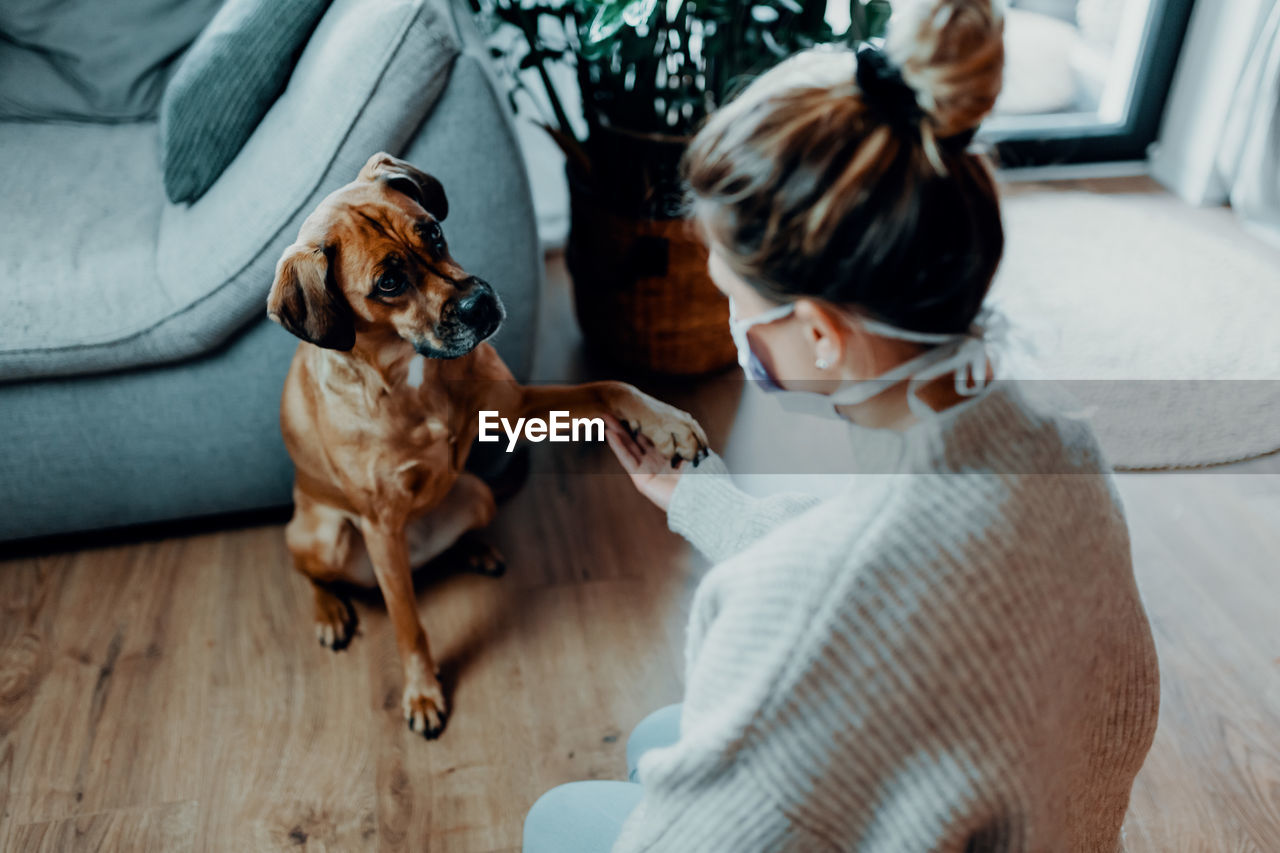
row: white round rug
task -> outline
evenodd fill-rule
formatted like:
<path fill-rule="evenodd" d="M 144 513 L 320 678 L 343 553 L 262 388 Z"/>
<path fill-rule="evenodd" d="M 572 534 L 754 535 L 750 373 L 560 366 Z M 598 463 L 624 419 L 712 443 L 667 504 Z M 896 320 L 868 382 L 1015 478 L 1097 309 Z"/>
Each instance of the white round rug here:
<path fill-rule="evenodd" d="M 1113 465 L 1127 469 L 1188 468 L 1238 461 L 1280 450 L 1280 252 L 1222 226 L 1226 211 L 1184 208 L 1157 194 L 1114 195 L 1056 191 L 1019 193 L 1005 200 L 1006 254 L 992 292 L 992 302 L 1008 316 L 1015 354 L 1008 367 L 1011 378 L 1055 380 L 1083 404 Z M 1030 368 L 1019 366 L 1018 345 L 1025 342 Z"/>

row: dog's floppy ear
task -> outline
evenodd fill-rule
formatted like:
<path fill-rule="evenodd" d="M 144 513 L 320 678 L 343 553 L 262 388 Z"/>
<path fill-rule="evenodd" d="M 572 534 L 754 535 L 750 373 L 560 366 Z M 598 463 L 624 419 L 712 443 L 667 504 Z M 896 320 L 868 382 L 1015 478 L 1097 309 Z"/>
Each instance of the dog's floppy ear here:
<path fill-rule="evenodd" d="M 404 161 L 382 151 L 370 157 L 357 178 L 371 181 L 382 180 L 391 188 L 412 198 L 437 220 L 443 221 L 448 215 L 448 202 L 442 185 L 439 180 Z"/>
<path fill-rule="evenodd" d="M 295 243 L 286 250 L 277 265 L 275 277 L 267 302 L 268 316 L 300 339 L 321 347 L 344 351 L 352 349 L 355 342 L 354 318 L 351 309 L 330 275 L 329 257 L 324 248 L 313 244 Z"/>

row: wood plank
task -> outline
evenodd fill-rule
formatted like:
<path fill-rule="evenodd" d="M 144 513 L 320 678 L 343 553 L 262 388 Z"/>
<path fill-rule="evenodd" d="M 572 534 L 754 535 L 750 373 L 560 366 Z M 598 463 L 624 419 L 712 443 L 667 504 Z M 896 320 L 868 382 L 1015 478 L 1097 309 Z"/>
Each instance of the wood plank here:
<path fill-rule="evenodd" d="M 19 826 L 5 849 L 30 853 L 97 853 L 101 851 L 128 851 L 132 853 L 187 853 L 195 849 L 198 804 L 191 800 L 145 808 L 102 812 Z"/>
<path fill-rule="evenodd" d="M 50 567 L 37 560 L 25 570 L 36 577 L 25 615 L 26 628 L 5 649 L 4 673 L 25 682 L 15 703 L 24 706 L 20 717 L 4 733 L 13 751 L 13 776 L 7 809 L 12 821 L 33 822 L 166 800 L 193 799 L 200 768 L 195 736 L 201 727 L 204 703 L 201 680 L 188 678 L 186 670 L 202 638 L 199 610 L 183 612 L 201 599 L 202 556 L 217 537 L 105 549 Z"/>
<path fill-rule="evenodd" d="M 208 680 L 208 708 L 202 740 L 207 749 L 200 793 L 202 808 L 201 850 L 228 851 L 295 849 L 339 851 L 369 848 L 376 839 L 374 760 L 369 737 L 370 726 L 381 710 L 369 700 L 368 638 L 360 636 L 348 652 L 334 653 L 318 646 L 311 621 L 310 592 L 305 581 L 293 572 L 279 527 L 271 526 L 224 537 L 225 551 L 215 590 L 205 606 L 212 615 L 216 640 L 202 655 L 200 671 Z"/>
<path fill-rule="evenodd" d="M 1232 498 L 1231 488 L 1239 481 L 1204 472 L 1198 474 L 1121 476 L 1120 482 L 1129 512 L 1136 570 L 1156 635 L 1162 674 L 1162 708 L 1156 743 L 1138 780 L 1128 822 L 1131 850 L 1280 850 L 1280 724 L 1280 637 L 1275 634 L 1280 596 L 1280 544 L 1274 533 L 1280 529 L 1267 502 Z"/>

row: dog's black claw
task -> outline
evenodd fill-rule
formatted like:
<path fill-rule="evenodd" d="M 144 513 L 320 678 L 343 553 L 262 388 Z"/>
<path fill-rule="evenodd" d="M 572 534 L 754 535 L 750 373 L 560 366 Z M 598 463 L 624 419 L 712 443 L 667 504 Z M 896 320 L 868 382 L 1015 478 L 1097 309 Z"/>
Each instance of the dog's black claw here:
<path fill-rule="evenodd" d="M 671 466 L 674 470 L 674 468 L 678 468 L 682 461 L 684 461 L 681 455 L 678 453 L 672 457 L 671 462 Z"/>
<path fill-rule="evenodd" d="M 693 460 L 693 464 L 695 467 L 701 462 L 707 458 L 709 454 L 708 448 L 700 446 Z"/>
<path fill-rule="evenodd" d="M 428 726 L 423 733 L 423 737 L 429 741 L 437 740 L 443 734 L 447 720 L 447 716 L 442 714 L 438 725 L 434 727 Z"/>

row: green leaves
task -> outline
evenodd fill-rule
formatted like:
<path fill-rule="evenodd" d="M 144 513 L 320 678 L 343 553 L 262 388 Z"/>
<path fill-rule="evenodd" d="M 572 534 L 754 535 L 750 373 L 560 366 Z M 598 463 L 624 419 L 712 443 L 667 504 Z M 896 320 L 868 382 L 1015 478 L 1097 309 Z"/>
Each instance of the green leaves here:
<path fill-rule="evenodd" d="M 892 12 L 891 3 L 887 0 L 869 0 L 866 5 L 867 11 L 867 26 L 870 37 L 877 38 L 884 36 Z"/>
<path fill-rule="evenodd" d="M 884 36 L 892 10 L 890 0 L 850 0 L 850 10 L 851 24 L 846 37 L 849 42 L 855 44 L 874 38 L 879 38 Z"/>
<path fill-rule="evenodd" d="M 687 135 L 714 109 L 745 83 L 782 58 L 809 47 L 838 38 L 825 19 L 829 0 L 468 0 L 494 26 L 520 35 L 504 42 L 498 64 L 514 86 L 543 89 L 552 114 L 543 118 L 565 148 L 579 143 L 588 155 L 599 143 L 592 138 L 577 140 L 554 86 L 550 69 L 560 63 L 576 69 L 587 128 L 602 126 L 642 134 Z M 890 10 L 890 0 L 849 0 L 851 25 L 846 37 L 853 43 L 883 34 Z"/>
<path fill-rule="evenodd" d="M 657 0 L 634 0 L 624 7 L 622 15 L 625 24 L 632 27 L 638 27 L 645 23 L 649 20 L 657 6 Z"/>
<path fill-rule="evenodd" d="M 649 21 L 657 7 L 658 0 L 604 0 L 596 4 L 588 3 L 584 5 L 598 5 L 595 14 L 588 25 L 583 39 L 585 44 L 595 46 L 616 35 L 624 26 L 637 28 Z"/>

